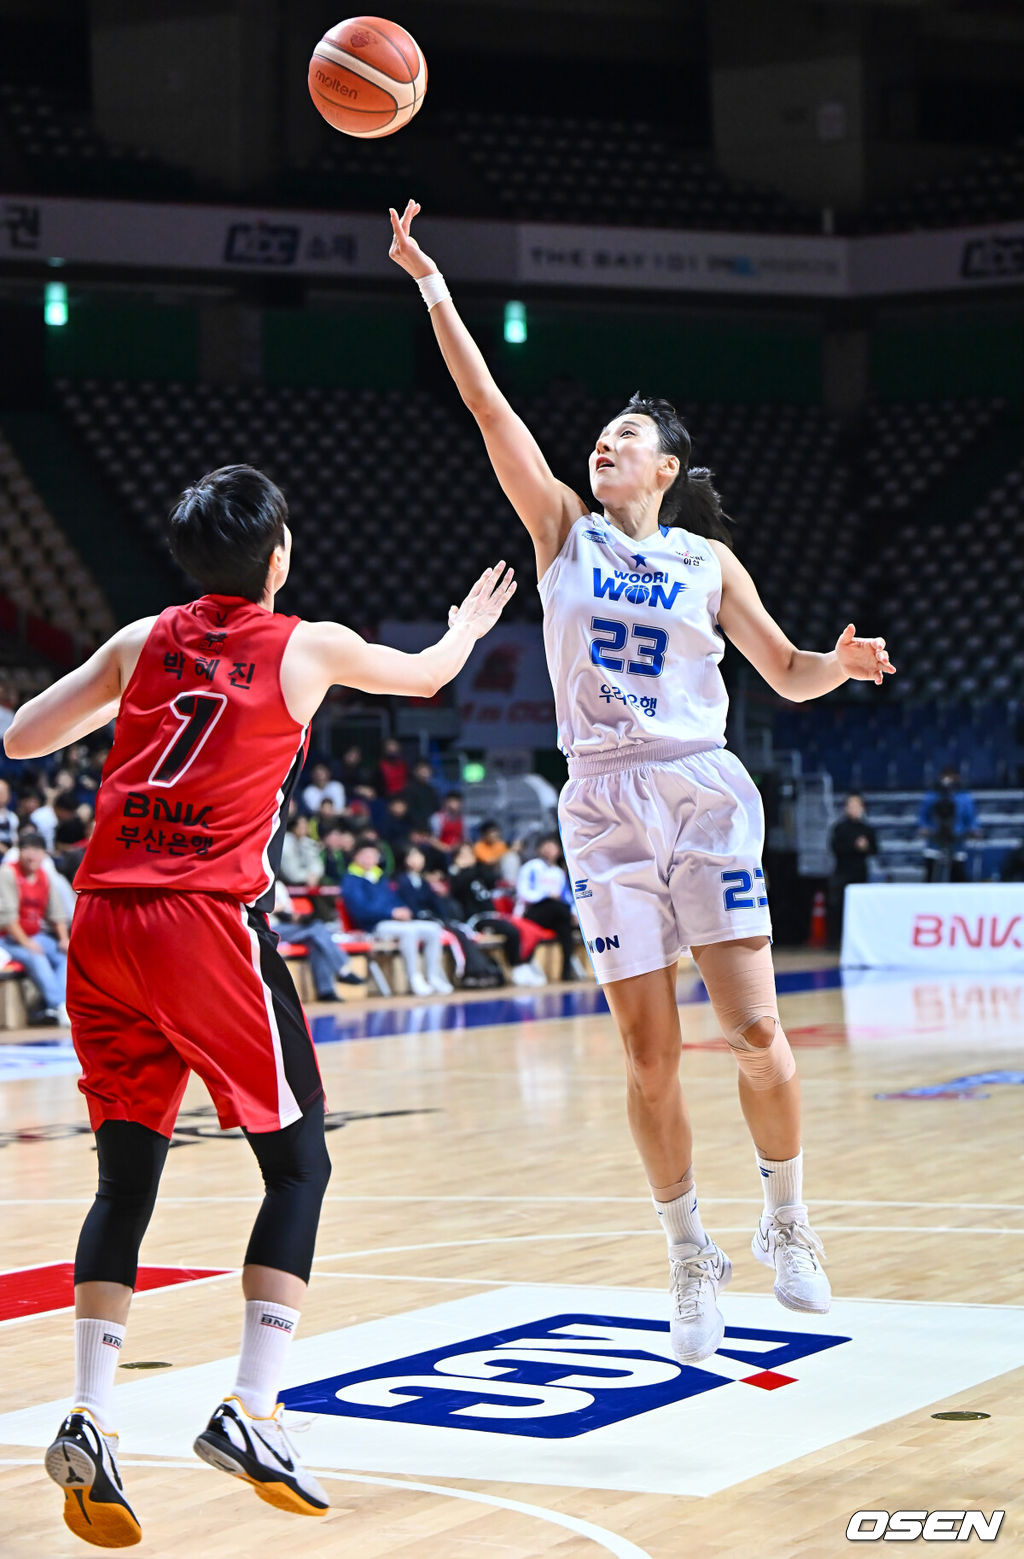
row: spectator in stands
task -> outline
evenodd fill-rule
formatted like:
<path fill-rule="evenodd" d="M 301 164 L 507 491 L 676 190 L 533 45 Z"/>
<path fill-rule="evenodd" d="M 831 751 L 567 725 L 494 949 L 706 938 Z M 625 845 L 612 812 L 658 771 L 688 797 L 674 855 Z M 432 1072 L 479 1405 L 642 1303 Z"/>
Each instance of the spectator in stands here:
<path fill-rule="evenodd" d="M 42 1006 L 30 1021 L 68 1025 L 65 1003 L 68 930 L 65 908 L 53 878 L 45 869 L 46 847 L 41 835 L 33 831 L 23 831 L 20 836 L 18 858 L 15 863 L 0 865 L 0 948 L 24 967 L 27 976 L 40 992 Z"/>
<path fill-rule="evenodd" d="M 868 882 L 868 858 L 878 853 L 877 835 L 872 825 L 866 821 L 864 800 L 861 795 L 855 792 L 847 795 L 842 816 L 832 828 L 829 841 L 835 863 L 830 883 L 830 939 L 838 945 L 841 938 L 845 891 L 846 885 Z"/>
<path fill-rule="evenodd" d="M 434 783 L 433 768 L 430 760 L 421 758 L 414 763 L 411 777 L 403 793 L 407 802 L 410 826 L 429 832 L 431 820 L 440 809 L 441 801 L 439 793 Z"/>
<path fill-rule="evenodd" d="M 67 882 L 71 884 L 84 856 L 86 844 L 90 830 L 77 812 L 59 822 L 56 830 L 54 850 L 54 864 L 58 872 Z"/>
<path fill-rule="evenodd" d="M 452 988 L 444 975 L 441 958 L 443 928 L 439 923 L 427 920 L 415 921 L 409 907 L 402 903 L 392 883 L 385 877 L 380 862 L 380 851 L 374 841 L 362 836 L 357 840 L 354 860 L 343 880 L 342 889 L 346 910 L 354 927 L 398 942 L 412 992 L 420 997 L 434 993 L 449 994 Z M 425 972 L 421 973 L 417 955 L 422 948 Z"/>
<path fill-rule="evenodd" d="M 326 832 L 338 818 L 339 814 L 336 809 L 333 801 L 328 795 L 321 799 L 315 815 L 310 818 L 310 834 L 318 843 L 322 843 Z"/>
<path fill-rule="evenodd" d="M 11 806 L 11 790 L 9 782 L 5 779 L 0 779 L 0 856 L 15 843 L 18 831 L 19 821 L 17 814 Z"/>
<path fill-rule="evenodd" d="M 59 820 L 51 798 L 56 794 L 51 790 L 48 796 L 44 794 L 40 796 L 40 804 L 32 808 L 29 814 L 28 821 L 31 828 L 42 836 L 47 852 L 52 853 L 57 825 Z"/>
<path fill-rule="evenodd" d="M 323 762 L 317 762 L 313 766 L 309 783 L 303 788 L 302 799 L 305 810 L 311 815 L 319 813 L 323 800 L 329 799 L 335 813 L 343 813 L 345 806 L 345 790 L 340 781 L 332 778 L 329 766 Z"/>
<path fill-rule="evenodd" d="M 12 722 L 17 704 L 17 695 L 13 685 L 5 681 L 0 684 L 0 740 Z"/>
<path fill-rule="evenodd" d="M 301 814 L 295 814 L 290 818 L 283 842 L 280 871 L 281 879 L 290 887 L 317 889 L 323 875 L 323 860 L 318 842 L 311 836 L 308 818 Z"/>
<path fill-rule="evenodd" d="M 491 869 L 479 861 L 471 844 L 466 841 L 456 849 L 449 871 L 449 894 L 459 919 L 476 929 L 500 936 L 513 983 L 521 985 L 546 985 L 544 974 L 532 961 L 523 959 L 519 929 L 515 923 L 495 909 L 493 873 Z"/>
<path fill-rule="evenodd" d="M 381 818 L 379 833 L 388 843 L 397 859 L 402 857 L 409 845 L 409 828 L 408 807 L 404 793 L 389 796 Z"/>
<path fill-rule="evenodd" d="M 918 831 L 924 842 L 925 881 L 966 881 L 967 840 L 977 829 L 977 817 L 974 799 L 968 791 L 961 789 L 959 772 L 954 766 L 947 766 L 940 773 L 938 787 L 924 794 L 918 816 Z"/>
<path fill-rule="evenodd" d="M 497 822 L 488 819 L 479 826 L 477 841 L 473 847 L 476 860 L 490 871 L 492 880 L 496 882 L 500 874 L 501 865 L 509 849 L 507 842 L 502 838 L 500 826 Z"/>
<path fill-rule="evenodd" d="M 450 791 L 443 798 L 441 808 L 434 821 L 435 836 L 443 849 L 450 853 L 462 842 L 465 836 L 465 827 L 463 813 L 463 799 L 460 792 Z"/>
<path fill-rule="evenodd" d="M 349 807 L 354 797 L 360 796 L 366 799 L 371 799 L 374 793 L 372 778 L 372 769 L 365 759 L 361 747 L 353 744 L 346 748 L 337 767 L 337 776 L 345 791 Z"/>
<path fill-rule="evenodd" d="M 573 962 L 575 949 L 576 918 L 570 905 L 567 875 L 561 862 L 561 844 L 557 835 L 551 834 L 542 838 L 536 856 L 525 863 L 520 870 L 516 890 L 517 896 L 516 915 L 555 932 L 562 954 L 561 980 L 571 980 L 574 976 Z"/>
<path fill-rule="evenodd" d="M 405 790 L 409 780 L 409 767 L 403 755 L 399 741 L 394 738 L 389 738 L 384 741 L 378 766 L 377 777 L 377 791 L 382 796 L 386 798 Z"/>
<path fill-rule="evenodd" d="M 351 861 L 355 845 L 355 835 L 351 828 L 346 825 L 342 818 L 332 820 L 321 840 L 322 856 L 324 869 L 322 883 L 335 886 L 340 885 Z"/>
<path fill-rule="evenodd" d="M 410 826 L 409 833 L 409 844 L 414 845 L 423 853 L 425 861 L 425 871 L 427 875 L 433 875 L 439 872 L 446 872 L 449 864 L 449 855 L 442 849 L 428 828 L 422 829 Z"/>
<path fill-rule="evenodd" d="M 476 943 L 471 929 L 465 924 L 450 895 L 446 872 L 430 879 L 424 875 L 425 858 L 416 846 L 411 846 L 406 853 L 404 868 L 395 881 L 400 899 L 412 910 L 415 919 L 435 919 L 454 936 L 459 945 L 462 985 L 471 988 L 491 988 L 505 983 L 499 965 Z"/>
<path fill-rule="evenodd" d="M 335 1001 L 339 999 L 333 983 L 338 980 L 345 984 L 358 985 L 365 983 L 352 968 L 348 955 L 334 940 L 330 925 L 312 915 L 297 914 L 285 883 L 279 880 L 275 883 L 275 907 L 268 921 L 283 942 L 306 948 L 317 1001 Z"/>
<path fill-rule="evenodd" d="M 101 744 L 91 749 L 85 763 L 80 770 L 77 778 L 78 782 L 79 799 L 87 799 L 91 805 L 102 779 L 102 772 L 111 750 L 109 742 L 101 742 Z"/>

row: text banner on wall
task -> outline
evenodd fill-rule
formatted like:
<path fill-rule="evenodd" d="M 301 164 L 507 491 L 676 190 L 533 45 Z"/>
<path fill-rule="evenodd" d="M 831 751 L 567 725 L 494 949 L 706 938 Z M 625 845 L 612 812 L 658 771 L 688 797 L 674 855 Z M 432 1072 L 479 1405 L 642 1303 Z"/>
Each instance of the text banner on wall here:
<path fill-rule="evenodd" d="M 1024 884 L 857 884 L 846 888 L 841 961 L 845 968 L 895 968 L 942 973 L 971 970 L 1018 972 L 1024 970 Z"/>
<path fill-rule="evenodd" d="M 715 292 L 755 296 L 858 297 L 1024 285 L 1024 224 L 847 239 L 790 235 L 716 233 L 424 218 L 417 233 L 452 279 L 671 292 Z M 329 278 L 396 278 L 387 254 L 389 231 L 384 215 L 185 205 L 0 194 L 0 262 L 47 262 L 199 272 L 287 274 Z"/>
<path fill-rule="evenodd" d="M 801 296 L 845 296 L 848 292 L 849 244 L 844 240 L 801 236 L 725 233 L 677 232 L 643 228 L 603 229 L 585 226 L 524 224 L 518 228 L 518 279 L 540 283 L 672 291 L 710 291 L 747 294 L 783 294 Z"/>
<path fill-rule="evenodd" d="M 553 695 L 546 665 L 540 625 L 500 623 L 477 645 L 455 684 L 461 723 L 459 742 L 466 747 L 500 750 L 555 747 L 556 727 Z M 414 653 L 439 639 L 443 631 L 442 625 L 386 620 L 379 625 L 380 642 Z"/>

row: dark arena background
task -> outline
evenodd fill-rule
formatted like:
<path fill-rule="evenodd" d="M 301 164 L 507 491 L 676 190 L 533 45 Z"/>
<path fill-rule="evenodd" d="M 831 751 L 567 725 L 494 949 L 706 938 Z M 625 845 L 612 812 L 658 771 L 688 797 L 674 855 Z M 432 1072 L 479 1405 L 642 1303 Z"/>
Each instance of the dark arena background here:
<path fill-rule="evenodd" d="M 341 17 L 315 0 L 0 0 L 0 724 L 123 625 L 194 594 L 166 548 L 165 516 L 179 492 L 213 467 L 251 462 L 285 491 L 295 546 L 279 609 L 414 651 L 431 642 L 484 566 L 512 561 L 519 593 L 455 682 L 430 699 L 375 698 L 336 686 L 317 718 L 286 841 L 278 923 L 325 1074 L 334 1175 L 285 1403 L 311 1425 L 301 1453 L 329 1490 L 332 1511 L 300 1528 L 190 1457 L 191 1440 L 237 1346 L 237 1270 L 257 1185 L 244 1145 L 220 1136 L 204 1090 L 190 1084 L 154 1221 L 118 1385 L 122 1464 L 153 1555 L 244 1554 L 283 1539 L 310 1555 L 829 1559 L 895 1525 L 1024 1552 L 1020 1097 L 1024 996 L 1024 5 L 992 0 L 393 0 L 430 67 L 424 106 L 396 135 L 364 141 L 332 131 L 311 105 L 305 70 L 315 41 Z M 678 405 L 767 609 L 799 648 L 830 651 L 847 623 L 885 639 L 897 674 L 788 704 L 728 647 L 729 743 L 761 790 L 781 1011 L 804 1079 L 808 1194 L 837 1300 L 829 1316 L 784 1313 L 748 1251 L 761 1197 L 723 1039 L 689 957 L 679 963 L 684 1082 L 695 1120 L 702 1206 L 735 1259 L 724 1348 L 697 1368 L 673 1362 L 665 1320 L 664 1257 L 622 1110 L 620 1045 L 575 922 L 565 963 L 554 931 L 523 917 L 523 871 L 552 832 L 567 766 L 557 747 L 532 549 L 443 364 L 417 288 L 389 259 L 389 208 L 422 203 L 416 227 L 494 373 L 562 480 L 586 497 L 593 439 L 636 389 Z M 0 1285 L 3 1559 L 78 1553 L 40 1464 L 70 1378 L 71 1255 L 96 1174 L 65 1010 L 0 930 L 0 1201 L 8 1243 Z M 485 869 L 491 912 L 518 927 L 518 956 L 493 924 L 445 941 L 445 978 L 433 986 L 345 909 L 346 868 L 368 835 L 396 874 L 414 847 L 441 907 Z M 41 831 L 66 919 L 113 727 L 46 759 L 0 759 L 0 852 Z M 203 986 L 202 948 L 182 977 Z"/>

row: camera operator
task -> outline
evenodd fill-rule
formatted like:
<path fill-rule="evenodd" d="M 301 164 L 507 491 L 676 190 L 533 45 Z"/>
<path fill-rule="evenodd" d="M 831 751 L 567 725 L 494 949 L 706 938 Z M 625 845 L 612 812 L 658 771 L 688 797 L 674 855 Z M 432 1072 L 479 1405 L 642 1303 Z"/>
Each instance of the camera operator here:
<path fill-rule="evenodd" d="M 975 802 L 969 792 L 960 788 L 960 776 L 955 767 L 949 766 L 941 770 L 937 788 L 926 793 L 922 800 L 918 818 L 918 831 L 924 842 L 925 881 L 966 882 L 966 842 L 975 831 L 977 822 Z"/>

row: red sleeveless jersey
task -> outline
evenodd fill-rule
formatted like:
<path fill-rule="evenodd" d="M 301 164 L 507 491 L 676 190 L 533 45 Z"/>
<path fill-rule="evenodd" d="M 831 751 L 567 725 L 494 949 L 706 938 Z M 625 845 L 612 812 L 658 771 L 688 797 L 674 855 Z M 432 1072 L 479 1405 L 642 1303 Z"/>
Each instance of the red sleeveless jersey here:
<path fill-rule="evenodd" d="M 97 796 L 94 831 L 74 883 L 77 890 L 155 887 L 230 895 L 243 903 L 270 908 L 290 799 L 305 758 L 310 728 L 299 726 L 287 709 L 280 685 L 281 660 L 299 618 L 274 614 L 241 597 L 212 595 L 163 611 L 152 628 L 121 701 L 113 745 Z"/>

